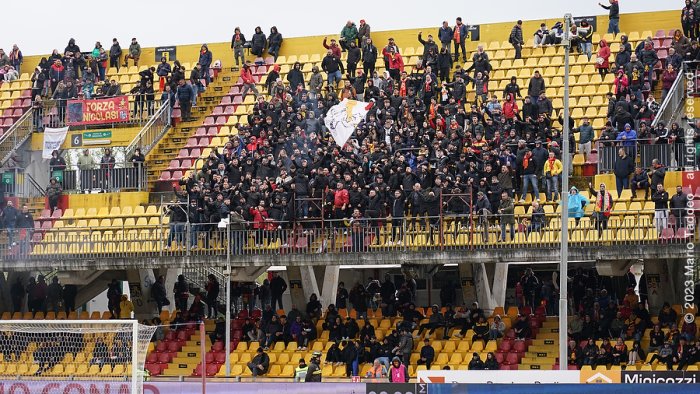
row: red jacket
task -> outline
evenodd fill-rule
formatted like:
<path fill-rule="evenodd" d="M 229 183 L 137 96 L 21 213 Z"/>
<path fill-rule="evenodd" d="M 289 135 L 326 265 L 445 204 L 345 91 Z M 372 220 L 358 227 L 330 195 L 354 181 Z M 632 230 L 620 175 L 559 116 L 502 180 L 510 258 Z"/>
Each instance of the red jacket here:
<path fill-rule="evenodd" d="M 349 194 L 347 190 L 348 189 L 343 189 L 335 191 L 334 196 L 334 207 L 337 208 L 342 208 L 344 204 L 345 205 L 349 204 Z"/>
<path fill-rule="evenodd" d="M 333 56 L 339 59 L 341 58 L 341 54 L 342 50 L 340 46 L 338 44 L 334 44 L 328 45 L 326 39 L 324 39 L 323 44 L 324 48 L 329 49 L 331 49 L 332 53 Z"/>
<path fill-rule="evenodd" d="M 506 119 L 514 119 L 519 111 L 519 109 L 516 101 L 515 100 L 511 100 L 503 103 L 503 113 Z"/>
<path fill-rule="evenodd" d="M 250 68 L 245 68 L 245 67 L 241 70 L 240 75 L 240 77 L 244 84 L 253 84 L 256 82 L 254 81 L 252 72 Z"/>
<path fill-rule="evenodd" d="M 397 52 L 394 53 L 392 58 L 392 53 L 386 50 L 386 47 L 383 51 L 383 55 L 389 59 L 389 68 L 392 69 L 397 69 L 401 72 L 405 71 L 404 70 L 404 63 L 401 55 Z"/>
<path fill-rule="evenodd" d="M 602 63 L 596 62 L 596 68 L 601 68 L 605 69 L 609 68 L 609 58 L 611 54 L 610 48 L 605 40 L 601 40 L 599 46 L 599 50 L 597 56 L 603 59 Z"/>
<path fill-rule="evenodd" d="M 266 220 L 270 217 L 266 210 L 259 210 L 254 208 L 250 208 L 249 211 L 253 218 L 253 229 L 265 229 Z"/>

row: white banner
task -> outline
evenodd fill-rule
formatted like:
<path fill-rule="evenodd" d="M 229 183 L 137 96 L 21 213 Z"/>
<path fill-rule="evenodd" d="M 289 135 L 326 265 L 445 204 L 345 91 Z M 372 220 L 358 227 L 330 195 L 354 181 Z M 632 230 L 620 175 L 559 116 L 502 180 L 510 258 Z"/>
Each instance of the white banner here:
<path fill-rule="evenodd" d="M 495 371 L 485 370 L 473 371 L 451 370 L 422 370 L 417 373 L 419 383 L 459 383 L 482 384 L 545 384 L 568 383 L 579 383 L 580 379 L 580 375 L 579 371 L 539 370 L 502 370 Z"/>
<path fill-rule="evenodd" d="M 61 128 L 46 128 L 44 131 L 43 149 L 42 156 L 43 159 L 50 159 L 53 151 L 59 150 L 65 139 L 68 131 L 68 127 Z"/>
<path fill-rule="evenodd" d="M 364 120 L 371 106 L 369 103 L 345 99 L 342 102 L 330 108 L 325 118 L 325 125 L 330 131 L 335 141 L 339 147 L 343 147 L 352 134 L 359 123 Z"/>

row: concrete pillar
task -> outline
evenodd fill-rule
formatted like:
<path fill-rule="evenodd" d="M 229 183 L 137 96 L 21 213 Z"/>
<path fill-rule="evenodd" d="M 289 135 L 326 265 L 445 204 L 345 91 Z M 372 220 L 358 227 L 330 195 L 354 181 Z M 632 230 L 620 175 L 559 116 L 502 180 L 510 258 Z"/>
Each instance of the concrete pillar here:
<path fill-rule="evenodd" d="M 649 311 L 653 314 L 658 313 L 664 302 L 668 302 L 672 304 L 681 302 L 683 298 L 678 298 L 674 296 L 675 292 L 674 284 L 670 272 L 667 260 L 652 260 L 646 259 L 644 262 L 644 276 L 646 280 L 648 296 Z"/>
<path fill-rule="evenodd" d="M 462 292 L 462 297 L 464 304 L 470 304 L 472 301 L 477 299 L 472 264 L 463 264 L 458 265 L 460 285 Z"/>
<path fill-rule="evenodd" d="M 324 279 L 321 284 L 322 292 L 320 300 L 322 305 L 324 309 L 329 305 L 335 303 L 336 294 L 338 286 L 339 280 L 339 273 L 340 267 L 336 265 L 332 266 L 326 266 L 324 275 Z"/>
<path fill-rule="evenodd" d="M 505 302 L 506 283 L 507 279 L 508 265 L 504 263 L 487 265 L 483 263 L 472 264 L 473 269 L 474 285 L 478 302 L 480 307 L 487 312 L 493 311 L 496 306 L 504 306 Z"/>
<path fill-rule="evenodd" d="M 289 266 L 286 271 L 289 290 L 291 301 L 291 305 L 296 306 L 299 310 L 304 310 L 309 298 L 311 294 L 315 293 L 318 294 L 318 287 L 313 269 L 311 267 L 303 266 Z"/>
<path fill-rule="evenodd" d="M 152 318 L 157 308 L 156 303 L 151 299 L 150 295 L 151 287 L 155 281 L 156 278 L 152 269 L 141 269 L 137 270 L 127 270 L 127 277 L 132 302 L 134 306 L 134 318 L 140 320 L 148 318 Z"/>

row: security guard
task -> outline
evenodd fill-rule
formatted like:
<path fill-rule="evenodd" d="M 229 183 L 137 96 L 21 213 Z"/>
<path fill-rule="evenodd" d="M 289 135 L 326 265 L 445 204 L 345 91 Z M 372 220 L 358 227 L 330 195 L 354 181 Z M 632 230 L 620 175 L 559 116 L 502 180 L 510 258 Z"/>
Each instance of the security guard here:
<path fill-rule="evenodd" d="M 309 367 L 303 358 L 299 359 L 299 364 L 297 368 L 295 369 L 294 382 L 300 382 L 305 381 Z"/>
<path fill-rule="evenodd" d="M 305 382 L 322 382 L 322 371 L 320 367 L 320 362 L 321 352 L 314 352 L 310 361 L 305 378 Z"/>

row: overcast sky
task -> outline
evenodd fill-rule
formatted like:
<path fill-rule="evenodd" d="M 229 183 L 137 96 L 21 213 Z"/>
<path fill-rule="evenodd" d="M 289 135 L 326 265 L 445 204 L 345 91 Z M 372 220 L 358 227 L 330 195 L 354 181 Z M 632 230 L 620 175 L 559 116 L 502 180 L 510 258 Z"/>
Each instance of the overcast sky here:
<path fill-rule="evenodd" d="M 280 0 L 247 1 L 229 0 L 134 0 L 102 1 L 70 0 L 62 2 L 43 0 L 28 1 L 2 1 L 2 39 L 0 45 L 7 51 L 16 42 L 26 55 L 50 53 L 53 48 L 63 49 L 70 37 L 74 37 L 83 50 L 91 49 L 95 41 L 100 41 L 108 48 L 113 37 L 117 37 L 124 46 L 135 35 L 142 46 L 158 46 L 228 41 L 235 26 L 240 26 L 247 36 L 251 35 L 255 26 L 260 25 L 267 34 L 271 25 L 276 25 L 284 37 L 292 37 L 312 35 L 338 34 L 345 21 L 365 19 L 374 31 L 437 26 L 446 19 L 452 23 L 457 15 L 470 24 L 552 18 L 559 17 L 569 11 L 575 16 L 603 14 L 607 12 L 598 6 L 598 0 L 537 0 L 528 2 L 523 0 L 478 1 L 472 0 L 374 0 L 355 2 L 349 7 L 345 1 L 302 1 Z M 675 9 L 683 8 L 683 0 L 621 0 L 621 13 Z"/>

